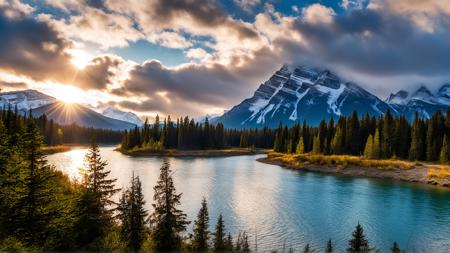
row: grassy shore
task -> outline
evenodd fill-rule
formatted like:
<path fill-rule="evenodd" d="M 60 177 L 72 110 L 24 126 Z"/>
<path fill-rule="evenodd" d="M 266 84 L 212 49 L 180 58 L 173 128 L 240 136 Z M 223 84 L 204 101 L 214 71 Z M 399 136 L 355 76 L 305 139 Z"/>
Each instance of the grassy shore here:
<path fill-rule="evenodd" d="M 257 149 L 237 148 L 218 149 L 196 150 L 188 150 L 166 149 L 158 151 L 148 149 L 140 148 L 136 148 L 129 150 L 125 150 L 119 147 L 115 150 L 127 155 L 134 156 L 157 156 L 180 157 L 218 157 L 231 156 L 250 155 L 266 153 L 269 151 L 265 150 Z"/>
<path fill-rule="evenodd" d="M 60 145 L 56 146 L 47 146 L 42 149 L 44 153 L 44 154 L 48 155 L 57 153 L 62 152 L 64 152 L 72 150 L 74 146 L 64 145 Z"/>
<path fill-rule="evenodd" d="M 366 159 L 362 157 L 345 155 L 298 154 L 284 154 L 272 152 L 265 158 L 259 159 L 259 161 L 271 164 L 275 164 L 294 169 L 330 173 L 359 177 L 370 177 L 422 183 L 450 187 L 450 166 L 407 161 L 391 159 L 387 160 L 376 160 Z"/>

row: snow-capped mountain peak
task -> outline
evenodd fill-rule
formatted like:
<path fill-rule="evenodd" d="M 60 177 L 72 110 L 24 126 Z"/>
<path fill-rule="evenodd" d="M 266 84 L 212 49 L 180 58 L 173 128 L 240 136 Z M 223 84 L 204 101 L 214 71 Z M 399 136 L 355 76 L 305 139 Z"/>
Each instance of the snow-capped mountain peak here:
<path fill-rule="evenodd" d="M 401 90 L 394 94 L 392 93 L 391 92 L 390 96 L 384 101 L 390 104 L 403 105 L 405 105 L 408 101 L 409 94 L 408 92 L 404 90 Z"/>
<path fill-rule="evenodd" d="M 140 118 L 135 114 L 131 112 L 125 112 L 112 107 L 109 107 L 102 111 L 102 113 L 103 115 L 108 117 L 111 118 L 127 122 L 129 122 L 138 126 L 142 126 L 144 124 Z"/>
<path fill-rule="evenodd" d="M 377 98 L 354 83 L 345 83 L 335 74 L 328 70 L 307 66 L 287 66 L 285 65 L 277 71 L 255 91 L 253 97 L 249 98 L 214 120 L 216 122 L 222 122 L 228 127 L 259 127 L 266 126 L 273 127 L 277 126 L 280 121 L 286 124 L 291 125 L 296 122 L 306 120 L 313 124 L 317 124 L 324 118 L 328 119 L 332 117 L 336 118 L 341 115 L 348 115 L 358 108 L 358 112 L 362 114 L 367 112 L 373 115 L 380 115 L 389 107 L 385 103 Z"/>
<path fill-rule="evenodd" d="M 450 100 L 450 83 L 447 83 L 445 84 L 439 88 L 438 93 L 437 91 L 437 96 L 442 97 L 449 98 Z"/>
<path fill-rule="evenodd" d="M 42 106 L 56 102 L 56 98 L 47 95 L 36 90 L 30 89 L 25 90 L 15 91 L 0 93 L 0 108 L 6 108 L 10 106 L 13 108 L 17 106 L 17 109 L 22 112 L 26 112 L 30 110 L 30 109 L 34 109 Z"/>

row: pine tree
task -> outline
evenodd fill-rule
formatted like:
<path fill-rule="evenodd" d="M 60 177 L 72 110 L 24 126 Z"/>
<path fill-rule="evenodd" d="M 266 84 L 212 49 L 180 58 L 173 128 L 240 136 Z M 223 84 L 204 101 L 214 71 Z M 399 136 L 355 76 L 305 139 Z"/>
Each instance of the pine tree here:
<path fill-rule="evenodd" d="M 226 250 L 225 245 L 225 228 L 222 214 L 220 214 L 217 222 L 214 235 L 214 239 L 213 248 L 214 252 L 222 252 Z"/>
<path fill-rule="evenodd" d="M 233 252 L 234 247 L 233 246 L 233 240 L 231 234 L 232 233 L 228 233 L 228 235 L 225 241 L 225 251 L 228 252 Z"/>
<path fill-rule="evenodd" d="M 325 248 L 325 253 L 332 253 L 334 250 L 331 239 L 329 239 L 327 243 L 326 250 Z"/>
<path fill-rule="evenodd" d="M 391 252 L 394 253 L 400 253 L 401 251 L 399 247 L 398 246 L 397 242 L 394 242 L 392 247 L 391 248 Z"/>
<path fill-rule="evenodd" d="M 358 223 L 355 229 L 352 234 L 352 238 L 349 242 L 349 247 L 347 251 L 352 253 L 357 252 L 369 252 L 370 248 L 368 240 L 365 238 L 364 231 L 361 225 Z"/>
<path fill-rule="evenodd" d="M 251 252 L 250 247 L 248 240 L 248 236 L 246 232 L 244 231 L 242 235 L 242 245 L 241 252 L 243 253 L 247 253 Z"/>
<path fill-rule="evenodd" d="M 199 211 L 197 217 L 197 219 L 194 223 L 194 227 L 193 232 L 194 232 L 193 239 L 193 250 L 196 252 L 204 252 L 208 251 L 209 229 L 208 231 L 209 223 L 209 219 L 207 203 L 205 198 L 204 197 L 201 204 L 201 208 Z"/>
<path fill-rule="evenodd" d="M 444 164 L 448 164 L 450 160 L 450 144 L 447 135 L 444 135 L 443 142 L 440 154 L 440 163 Z"/>
<path fill-rule="evenodd" d="M 364 151 L 364 157 L 369 159 L 373 159 L 373 136 L 371 135 L 369 135 L 367 139 L 367 140 Z"/>
<path fill-rule="evenodd" d="M 102 160 L 98 146 L 94 140 L 85 157 L 85 162 L 84 179 L 80 195 L 77 201 L 77 215 L 78 219 L 75 225 L 76 237 L 76 241 L 81 245 L 87 247 L 88 250 L 99 250 L 98 242 L 107 232 L 110 228 L 113 221 L 113 214 L 114 208 L 112 208 L 115 204 L 110 198 L 121 189 L 115 189 L 116 179 L 109 179 L 110 171 L 106 169 L 107 162 Z"/>
<path fill-rule="evenodd" d="M 374 136 L 373 141 L 372 156 L 371 154 L 372 159 L 377 159 L 381 158 L 381 151 L 380 134 L 378 128 L 375 130 L 375 134 Z"/>
<path fill-rule="evenodd" d="M 144 208 L 145 202 L 141 184 L 139 177 L 133 175 L 130 188 L 123 192 L 117 209 L 119 212 L 118 217 L 121 223 L 120 235 L 122 240 L 125 244 L 128 251 L 139 252 L 146 237 L 146 225 L 147 212 Z"/>
<path fill-rule="evenodd" d="M 186 225 L 190 223 L 186 219 L 186 214 L 176 207 L 180 205 L 181 193 L 177 195 L 168 160 L 164 160 L 163 164 L 160 170 L 160 175 L 156 185 L 154 188 L 154 202 L 153 207 L 154 211 L 150 219 L 152 230 L 151 236 L 154 242 L 155 250 L 160 251 L 174 251 L 180 249 L 181 239 L 181 233 L 186 230 Z"/>
<path fill-rule="evenodd" d="M 411 144 L 409 152 L 409 159 L 412 160 L 423 160 L 424 156 L 424 144 L 425 144 L 423 140 L 423 130 L 422 123 L 417 113 L 416 112 L 415 117 L 413 124 L 411 135 Z"/>
<path fill-rule="evenodd" d="M 321 153 L 320 142 L 320 134 L 318 134 L 315 138 L 314 136 L 313 143 L 313 151 L 311 151 L 315 154 L 319 154 Z"/>
<path fill-rule="evenodd" d="M 343 147 L 344 134 L 342 128 L 338 125 L 334 136 L 332 140 L 331 146 L 331 150 L 333 154 L 341 154 L 344 152 Z"/>
<path fill-rule="evenodd" d="M 309 253 L 313 252 L 311 251 L 309 243 L 307 244 L 306 245 L 303 250 L 303 253 Z"/>
<path fill-rule="evenodd" d="M 14 164 L 23 170 L 22 171 L 20 183 L 15 190 L 20 192 L 22 189 L 22 193 L 17 200 L 18 215 L 17 219 L 18 223 L 16 227 L 28 246 L 37 245 L 42 245 L 45 241 L 50 232 L 48 225 L 52 219 L 59 211 L 53 208 L 52 204 L 55 200 L 55 191 L 52 180 L 55 175 L 53 172 L 54 169 L 49 166 L 42 151 L 43 140 L 33 119 L 29 116 L 25 132 L 21 138 L 20 149 L 21 155 L 24 159 L 22 164 Z"/>
<path fill-rule="evenodd" d="M 303 154 L 305 150 L 304 145 L 303 137 L 301 135 L 296 148 L 296 153 L 299 154 Z"/>

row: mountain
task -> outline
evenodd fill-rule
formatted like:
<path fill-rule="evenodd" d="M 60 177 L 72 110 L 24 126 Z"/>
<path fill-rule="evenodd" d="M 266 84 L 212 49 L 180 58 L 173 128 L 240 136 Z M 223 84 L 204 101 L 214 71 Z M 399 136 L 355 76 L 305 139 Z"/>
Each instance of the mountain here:
<path fill-rule="evenodd" d="M 48 104 L 55 103 L 57 99 L 35 90 L 29 89 L 27 90 L 16 91 L 0 93 L 0 108 L 6 107 L 7 109 L 10 104 L 13 109 L 17 104 L 17 109 L 22 113 Z"/>
<path fill-rule="evenodd" d="M 337 75 L 328 70 L 311 67 L 297 66 L 284 66 L 256 89 L 252 97 L 246 99 L 219 117 L 215 118 L 213 122 L 222 122 L 227 127 L 239 128 L 260 127 L 266 126 L 275 128 L 280 122 L 289 125 L 306 120 L 309 124 L 317 125 L 322 119 L 337 118 L 342 115 L 350 115 L 355 109 L 361 115 L 368 113 L 375 116 L 383 115 L 390 106 L 386 103 L 354 83 L 342 81 Z"/>
<path fill-rule="evenodd" d="M 123 130 L 133 128 L 135 127 L 135 124 L 107 117 L 88 108 L 82 105 L 78 104 L 70 104 L 70 105 L 60 102 L 54 102 L 56 103 L 47 104 L 43 106 L 33 109 L 32 112 L 33 116 L 38 117 L 44 114 L 49 118 L 62 125 L 69 125 L 73 123 L 81 126 L 102 129 Z"/>
<path fill-rule="evenodd" d="M 140 118 L 135 114 L 131 112 L 126 112 L 116 109 L 112 107 L 109 107 L 104 110 L 103 110 L 102 114 L 107 117 L 123 121 L 131 123 L 138 126 L 142 126 L 144 124 Z"/>
<path fill-rule="evenodd" d="M 201 116 L 195 119 L 195 122 L 202 123 L 204 123 L 208 118 L 208 121 L 214 121 L 217 117 L 221 116 L 218 114 L 207 114 L 203 116 Z"/>
<path fill-rule="evenodd" d="M 443 84 L 436 93 L 433 93 L 428 89 L 424 86 L 422 86 L 410 95 L 405 91 L 400 91 L 395 94 L 391 94 L 386 101 L 391 107 L 396 114 L 406 116 L 409 120 L 413 119 L 416 112 L 423 118 L 428 118 L 437 111 L 441 111 L 442 113 L 446 113 L 450 105 L 450 84 Z"/>

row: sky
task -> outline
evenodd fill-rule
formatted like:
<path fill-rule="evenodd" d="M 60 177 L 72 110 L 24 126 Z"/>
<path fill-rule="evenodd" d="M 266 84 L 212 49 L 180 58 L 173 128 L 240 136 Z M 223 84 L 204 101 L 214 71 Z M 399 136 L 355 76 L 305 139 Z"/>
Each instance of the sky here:
<path fill-rule="evenodd" d="M 112 106 L 125 111 L 131 111 L 142 117 L 189 115 L 195 117 L 207 114 L 219 114 L 248 97 L 283 64 L 313 65 L 330 69 L 346 80 L 352 81 L 382 98 L 401 89 L 412 90 L 423 84 L 434 90 L 450 79 L 450 1 L 442 0 L 216 0 L 0 0 L 0 88 L 4 91 L 27 89 L 36 89 L 67 102 L 78 102 L 101 108 Z"/>

